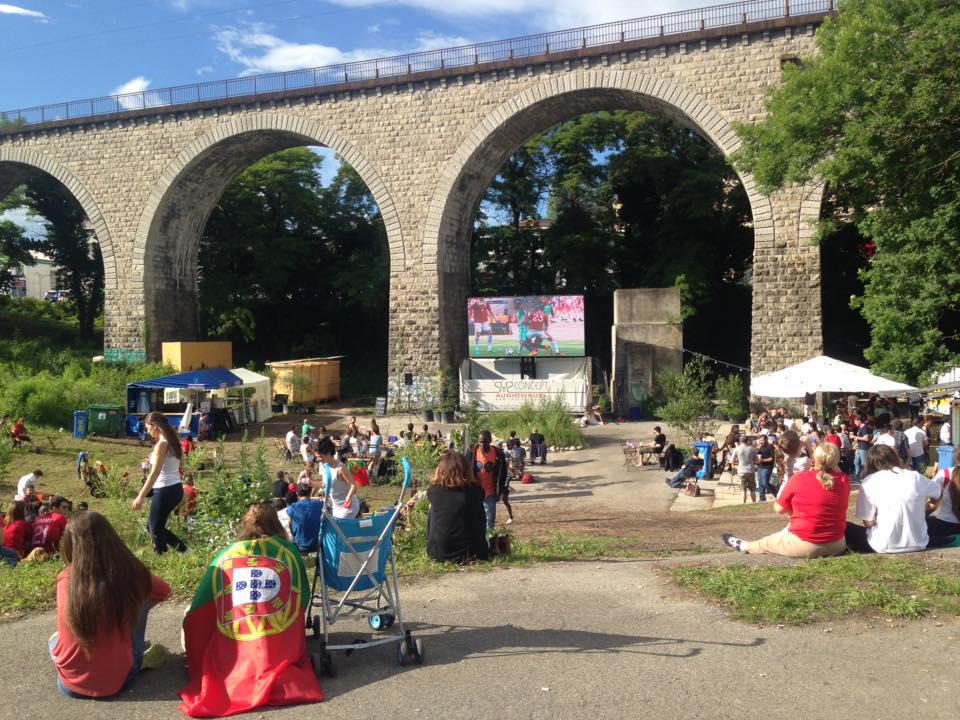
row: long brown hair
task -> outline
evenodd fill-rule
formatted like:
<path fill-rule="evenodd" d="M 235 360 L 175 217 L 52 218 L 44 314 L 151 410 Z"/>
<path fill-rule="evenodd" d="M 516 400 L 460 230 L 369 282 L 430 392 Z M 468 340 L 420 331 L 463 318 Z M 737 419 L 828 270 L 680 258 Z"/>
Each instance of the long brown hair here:
<path fill-rule="evenodd" d="M 960 447 L 958 447 L 955 456 L 955 462 L 950 474 L 950 481 L 944 490 L 944 494 L 949 492 L 951 500 L 954 516 L 960 511 Z M 942 497 L 937 503 L 938 507 L 942 501 Z"/>
<path fill-rule="evenodd" d="M 898 470 L 903 468 L 901 460 L 895 449 L 887 445 L 879 444 L 875 444 L 869 449 L 865 466 L 863 473 L 864 477 L 868 476 L 876 472 L 886 470 Z"/>
<path fill-rule="evenodd" d="M 823 487 L 828 490 L 832 490 L 835 483 L 835 479 L 833 473 L 837 472 L 839 463 L 840 455 L 839 449 L 834 445 L 830 443 L 821 443 L 815 449 L 813 455 L 814 468 L 817 472 L 816 477 Z"/>
<path fill-rule="evenodd" d="M 61 553 L 71 569 L 65 615 L 66 621 L 81 647 L 87 652 L 101 631 L 117 628 L 126 633 L 130 633 L 141 614 L 152 587 L 151 575 L 144 564 L 129 550 L 107 519 L 98 512 L 86 511 L 73 516 L 65 529 L 61 546 Z"/>
<path fill-rule="evenodd" d="M 433 485 L 450 489 L 461 489 L 476 483 L 471 464 L 467 458 L 455 450 L 450 450 L 442 455 L 431 483 Z"/>
<path fill-rule="evenodd" d="M 145 423 L 154 425 L 159 429 L 169 445 L 168 453 L 173 453 L 178 459 L 182 458 L 182 450 L 178 434 L 171 425 L 166 415 L 156 411 L 147 414 Z"/>
<path fill-rule="evenodd" d="M 285 537 L 286 533 L 280 521 L 276 510 L 271 502 L 254 503 L 248 508 L 241 521 L 237 539 L 242 541 L 274 536 Z"/>
<path fill-rule="evenodd" d="M 25 520 L 26 505 L 25 502 L 18 500 L 13 500 L 8 506 L 6 514 L 7 514 L 6 521 L 8 524 L 18 520 Z"/>

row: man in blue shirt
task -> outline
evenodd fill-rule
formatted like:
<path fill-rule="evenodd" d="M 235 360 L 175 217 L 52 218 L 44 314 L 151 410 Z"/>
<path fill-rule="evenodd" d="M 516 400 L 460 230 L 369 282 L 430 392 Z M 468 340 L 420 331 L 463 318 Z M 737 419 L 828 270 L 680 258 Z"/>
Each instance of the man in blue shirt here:
<path fill-rule="evenodd" d="M 314 500 L 310 499 L 311 487 L 302 485 L 298 490 L 298 500 L 286 509 L 294 542 L 300 551 L 305 553 L 315 551 L 317 547 L 324 504 L 322 500 Z"/>

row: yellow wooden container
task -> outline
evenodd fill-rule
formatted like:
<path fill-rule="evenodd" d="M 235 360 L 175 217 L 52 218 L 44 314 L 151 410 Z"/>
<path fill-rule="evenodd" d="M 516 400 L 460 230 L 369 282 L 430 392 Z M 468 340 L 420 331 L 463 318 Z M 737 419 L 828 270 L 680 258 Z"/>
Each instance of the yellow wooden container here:
<path fill-rule="evenodd" d="M 331 400 L 340 399 L 340 358 L 332 358 L 312 358 L 270 362 L 266 364 L 276 373 L 276 380 L 273 387 L 275 394 L 287 395 L 289 404 L 307 404 Z M 295 376 L 301 378 L 301 382 L 295 382 Z"/>
<path fill-rule="evenodd" d="M 204 341 L 200 342 L 162 342 L 162 362 L 170 365 L 179 372 L 185 372 L 190 370 L 221 367 L 226 368 L 233 368 L 232 345 L 231 341 Z"/>

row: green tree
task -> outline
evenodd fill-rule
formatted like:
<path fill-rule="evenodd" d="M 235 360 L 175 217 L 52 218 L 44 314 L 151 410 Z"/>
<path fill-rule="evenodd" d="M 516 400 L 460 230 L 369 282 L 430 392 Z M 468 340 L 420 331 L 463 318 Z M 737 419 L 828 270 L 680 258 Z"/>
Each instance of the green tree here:
<path fill-rule="evenodd" d="M 87 228 L 88 221 L 84 211 L 76 199 L 64 185 L 50 175 L 40 174 L 30 179 L 24 187 L 23 200 L 33 214 L 43 219 L 45 238 L 37 244 L 39 249 L 49 256 L 57 268 L 59 283 L 62 289 L 68 289 L 75 309 L 81 338 L 88 339 L 93 337 L 95 320 L 102 313 L 104 297 L 104 269 L 100 249 L 95 237 Z"/>
<path fill-rule="evenodd" d="M 768 97 L 769 118 L 757 125 L 737 127 L 745 145 L 736 161 L 755 175 L 762 189 L 770 191 L 787 183 L 827 180 L 838 211 L 820 230 L 823 237 L 847 222 L 875 244 L 876 251 L 862 275 L 864 294 L 854 302 L 870 325 L 871 341 L 864 355 L 875 369 L 917 382 L 938 366 L 956 362 L 960 356 L 960 275 L 955 262 L 960 231 L 960 49 L 960 5 L 939 0 L 846 0 L 838 17 L 828 18 L 817 32 L 818 55 L 805 63 L 785 66 L 783 84 Z"/>
<path fill-rule="evenodd" d="M 682 372 L 666 371 L 660 374 L 658 380 L 659 390 L 664 398 L 664 403 L 655 411 L 663 420 L 677 428 L 695 442 L 701 440 L 704 435 L 713 435 L 720 425 L 712 419 L 713 404 L 711 398 L 711 374 L 707 363 L 699 357 L 695 357 L 685 364 Z"/>
<path fill-rule="evenodd" d="M 34 261 L 29 251 L 31 243 L 20 226 L 9 220 L 0 220 L 0 293 L 6 293 L 11 289 L 18 274 L 20 265 L 33 265 Z"/>

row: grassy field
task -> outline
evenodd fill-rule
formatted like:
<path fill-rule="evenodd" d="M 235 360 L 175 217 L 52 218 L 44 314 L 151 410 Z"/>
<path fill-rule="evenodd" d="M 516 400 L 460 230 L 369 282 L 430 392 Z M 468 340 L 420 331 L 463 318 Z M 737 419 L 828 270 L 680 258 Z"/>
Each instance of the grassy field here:
<path fill-rule="evenodd" d="M 785 566 L 752 565 L 684 566 L 667 569 L 667 573 L 676 582 L 721 602 L 734 618 L 751 622 L 805 624 L 851 616 L 879 614 L 891 618 L 915 619 L 937 612 L 960 616 L 960 558 L 942 559 L 930 553 L 919 553 L 908 556 L 850 555 L 802 562 Z"/>
<path fill-rule="evenodd" d="M 486 336 L 481 335 L 478 349 L 473 337 L 471 336 L 469 347 L 470 356 L 475 358 L 490 357 L 501 357 L 510 355 L 525 356 L 532 354 L 527 350 L 518 351 L 518 339 L 514 336 L 494 336 L 492 347 L 492 353 L 488 345 Z M 585 352 L 585 346 L 583 340 L 557 340 L 561 354 L 568 356 L 583 356 Z M 544 342 L 539 350 L 538 355 L 548 357 L 552 356 L 552 351 L 548 342 Z"/>

